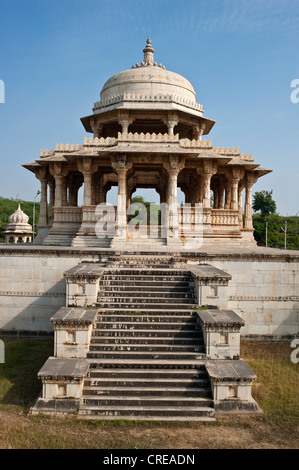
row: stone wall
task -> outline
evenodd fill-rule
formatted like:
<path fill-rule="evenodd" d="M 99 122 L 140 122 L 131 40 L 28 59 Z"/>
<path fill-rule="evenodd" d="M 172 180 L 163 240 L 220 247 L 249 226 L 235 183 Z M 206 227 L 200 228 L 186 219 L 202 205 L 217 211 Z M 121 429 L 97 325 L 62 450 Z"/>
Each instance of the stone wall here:
<path fill-rule="evenodd" d="M 226 288 L 227 309 L 233 309 L 245 322 L 245 326 L 241 328 L 241 336 L 259 335 L 285 336 L 299 334 L 299 253 L 267 249 L 257 251 L 245 251 L 237 253 L 181 253 L 176 255 L 182 256 L 187 263 L 207 263 L 232 275 L 232 279 Z M 62 273 L 83 261 L 98 261 L 106 257 L 111 252 L 88 249 L 83 250 L 65 247 L 30 247 L 22 246 L 8 247 L 4 245 L 0 249 L 0 330 L 47 332 L 54 330 L 49 319 L 59 308 L 65 305 L 66 284 Z"/>

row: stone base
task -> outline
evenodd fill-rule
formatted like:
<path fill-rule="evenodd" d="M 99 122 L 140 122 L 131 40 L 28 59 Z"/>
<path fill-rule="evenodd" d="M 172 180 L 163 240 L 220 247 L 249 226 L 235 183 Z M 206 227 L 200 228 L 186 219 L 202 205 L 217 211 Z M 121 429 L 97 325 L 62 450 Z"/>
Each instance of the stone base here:
<path fill-rule="evenodd" d="M 51 227 L 40 227 L 42 228 L 38 228 L 38 233 L 36 237 L 34 238 L 33 243 L 35 245 L 42 245 L 44 241 L 44 240 L 48 235 L 50 231 Z"/>
<path fill-rule="evenodd" d="M 237 399 L 229 399 L 225 400 L 218 401 L 214 400 L 215 415 L 236 414 L 240 415 L 241 414 L 262 414 L 263 412 L 262 410 L 254 399 L 248 401 L 244 401 Z"/>
<path fill-rule="evenodd" d="M 79 410 L 80 403 L 80 399 L 72 398 L 50 399 L 46 399 L 38 397 L 34 405 L 30 408 L 29 415 L 47 414 L 52 415 L 77 415 Z"/>

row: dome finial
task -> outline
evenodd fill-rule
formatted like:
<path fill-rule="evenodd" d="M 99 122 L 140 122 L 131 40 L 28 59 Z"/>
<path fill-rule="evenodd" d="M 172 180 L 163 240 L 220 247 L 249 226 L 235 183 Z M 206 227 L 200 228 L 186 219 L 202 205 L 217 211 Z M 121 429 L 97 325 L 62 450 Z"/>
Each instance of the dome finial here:
<path fill-rule="evenodd" d="M 148 37 L 146 46 L 143 50 L 144 56 L 144 65 L 154 65 L 154 53 L 155 51 L 152 46 L 150 37 Z"/>

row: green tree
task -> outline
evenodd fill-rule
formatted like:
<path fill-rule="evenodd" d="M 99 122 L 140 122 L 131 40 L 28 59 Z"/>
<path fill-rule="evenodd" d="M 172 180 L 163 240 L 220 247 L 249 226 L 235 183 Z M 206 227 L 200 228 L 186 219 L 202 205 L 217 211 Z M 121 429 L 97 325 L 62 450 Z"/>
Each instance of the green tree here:
<path fill-rule="evenodd" d="M 255 193 L 253 199 L 253 208 L 254 212 L 260 212 L 262 216 L 265 216 L 276 213 L 276 203 L 273 199 L 272 197 L 273 191 L 269 191 L 263 190 Z"/>

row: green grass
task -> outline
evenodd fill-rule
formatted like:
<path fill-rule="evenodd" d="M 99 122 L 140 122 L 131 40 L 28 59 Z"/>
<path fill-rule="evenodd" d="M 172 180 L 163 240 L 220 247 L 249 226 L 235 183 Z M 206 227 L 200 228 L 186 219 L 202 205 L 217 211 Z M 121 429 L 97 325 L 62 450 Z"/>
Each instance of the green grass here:
<path fill-rule="evenodd" d="M 291 349 L 289 344 L 271 344 L 243 341 L 241 345 L 241 355 L 250 365 L 258 377 L 253 387 L 253 395 L 265 413 L 260 416 L 220 417 L 215 423 L 195 422 L 170 422 L 110 420 L 79 420 L 75 417 L 63 418 L 47 416 L 28 416 L 27 412 L 41 391 L 41 382 L 37 377 L 37 373 L 49 356 L 53 354 L 53 339 L 18 339 L 5 339 L 5 364 L 0 364 L 0 448 L 28 448 L 76 449 L 80 448 L 113 449 L 151 449 L 260 448 L 299 448 L 299 364 L 292 364 L 290 360 Z"/>
<path fill-rule="evenodd" d="M 0 410 L 5 406 L 14 408 L 19 411 L 27 412 L 32 403 L 40 392 L 41 388 L 41 382 L 37 377 L 37 373 L 48 357 L 53 354 L 53 339 L 17 339 L 4 339 L 5 347 L 5 363 L 0 365 Z"/>

